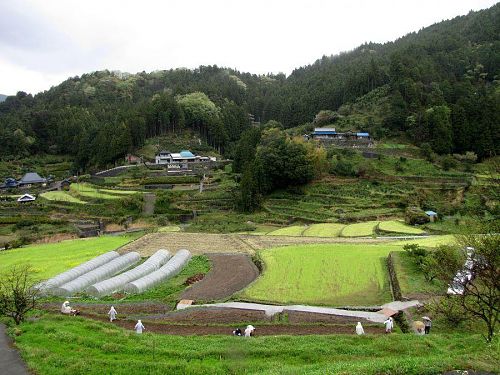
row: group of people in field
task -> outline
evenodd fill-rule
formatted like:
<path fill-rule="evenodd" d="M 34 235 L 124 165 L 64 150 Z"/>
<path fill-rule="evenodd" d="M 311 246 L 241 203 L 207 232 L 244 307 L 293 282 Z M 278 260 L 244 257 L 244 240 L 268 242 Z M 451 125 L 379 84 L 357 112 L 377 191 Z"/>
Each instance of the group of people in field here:
<path fill-rule="evenodd" d="M 243 332 L 239 327 L 232 331 L 233 336 L 238 336 L 251 337 L 255 335 L 255 327 L 252 325 L 247 325 Z M 418 334 L 429 334 L 432 324 L 430 317 L 423 317 L 424 322 L 421 328 L 417 327 L 416 332 Z M 80 314 L 79 310 L 71 308 L 68 301 L 65 301 L 61 307 L 61 313 L 67 315 L 75 316 Z M 385 333 L 388 334 L 392 333 L 394 326 L 394 320 L 391 316 L 384 321 Z M 113 305 L 107 313 L 111 322 L 117 319 L 117 312 Z M 138 320 L 134 328 L 134 329 L 137 334 L 141 334 L 145 328 L 141 320 Z M 364 336 L 365 332 L 361 322 L 358 322 L 355 328 L 355 334 Z"/>
<path fill-rule="evenodd" d="M 432 326 L 432 320 L 428 317 L 423 317 L 424 322 L 423 325 L 422 329 L 417 328 L 416 331 L 417 334 L 429 334 Z M 391 316 L 384 321 L 385 333 L 388 334 L 392 333 L 392 331 L 394 327 L 394 320 Z M 362 322 L 358 322 L 356 326 L 355 331 L 357 335 L 364 335 L 365 333 L 364 329 L 361 323 Z"/>

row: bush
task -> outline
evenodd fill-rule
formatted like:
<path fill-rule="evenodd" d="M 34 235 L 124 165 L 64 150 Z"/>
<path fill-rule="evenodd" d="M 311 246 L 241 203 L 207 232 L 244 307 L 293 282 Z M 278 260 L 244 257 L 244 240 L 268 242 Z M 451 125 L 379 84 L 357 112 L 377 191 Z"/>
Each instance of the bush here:
<path fill-rule="evenodd" d="M 330 168 L 330 173 L 339 176 L 352 177 L 356 176 L 356 172 L 353 166 L 350 162 L 342 160 L 340 160 L 333 163 L 332 164 Z"/>
<path fill-rule="evenodd" d="M 450 170 L 451 169 L 456 168 L 457 164 L 456 160 L 451 156 L 449 154 L 442 159 L 442 168 L 446 171 Z"/>
<path fill-rule="evenodd" d="M 424 224 L 430 221 L 429 217 L 427 216 L 423 210 L 417 207 L 409 207 L 406 209 L 405 216 L 405 222 L 410 225 L 420 224 Z"/>

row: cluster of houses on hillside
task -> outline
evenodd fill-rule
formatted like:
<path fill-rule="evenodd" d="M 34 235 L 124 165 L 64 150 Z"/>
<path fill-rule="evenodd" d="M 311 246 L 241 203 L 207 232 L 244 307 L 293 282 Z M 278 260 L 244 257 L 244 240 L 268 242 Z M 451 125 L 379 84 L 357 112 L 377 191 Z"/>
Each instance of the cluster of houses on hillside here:
<path fill-rule="evenodd" d="M 314 139 L 327 144 L 333 144 L 351 146 L 360 146 L 371 147 L 373 143 L 369 133 L 365 132 L 356 132 L 352 131 L 342 132 L 337 132 L 335 128 L 315 128 L 313 132 L 305 136 L 308 139 Z"/>
<path fill-rule="evenodd" d="M 19 181 L 13 178 L 6 178 L 4 183 L 0 185 L 0 189 L 21 188 L 26 187 L 30 187 L 34 185 L 38 185 L 45 186 L 51 180 L 46 178 L 42 178 L 38 173 L 33 172 L 29 172 L 24 175 Z"/>

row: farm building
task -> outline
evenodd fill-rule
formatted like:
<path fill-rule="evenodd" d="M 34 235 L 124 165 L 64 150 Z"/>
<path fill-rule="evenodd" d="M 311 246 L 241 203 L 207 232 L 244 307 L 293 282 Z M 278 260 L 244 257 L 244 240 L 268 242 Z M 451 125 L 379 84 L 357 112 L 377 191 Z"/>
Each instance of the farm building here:
<path fill-rule="evenodd" d="M 371 146 L 373 143 L 370 136 L 368 132 L 355 132 L 351 131 L 343 132 L 337 132 L 335 128 L 315 128 L 311 135 L 312 138 L 318 140 L 322 142 L 340 145 L 353 146 L 360 144 L 362 145 Z"/>
<path fill-rule="evenodd" d="M 155 164 L 183 164 L 197 162 L 202 162 L 213 161 L 212 158 L 200 156 L 196 156 L 188 150 L 183 150 L 178 153 L 172 153 L 168 151 L 161 151 L 155 158 Z"/>
<path fill-rule="evenodd" d="M 34 172 L 30 172 L 25 174 L 19 182 L 19 186 L 30 186 L 36 184 L 44 184 L 48 183 L 46 178 L 42 178 L 41 176 Z"/>
<path fill-rule="evenodd" d="M 425 213 L 429 218 L 431 222 L 433 222 L 438 219 L 438 214 L 436 212 L 432 211 L 425 211 Z"/>
<path fill-rule="evenodd" d="M 22 203 L 35 201 L 36 199 L 36 197 L 30 194 L 25 194 L 23 195 L 17 199 L 17 202 Z"/>
<path fill-rule="evenodd" d="M 0 189 L 7 189 L 14 188 L 18 186 L 18 182 L 13 178 L 6 178 L 4 184 L 0 185 Z"/>

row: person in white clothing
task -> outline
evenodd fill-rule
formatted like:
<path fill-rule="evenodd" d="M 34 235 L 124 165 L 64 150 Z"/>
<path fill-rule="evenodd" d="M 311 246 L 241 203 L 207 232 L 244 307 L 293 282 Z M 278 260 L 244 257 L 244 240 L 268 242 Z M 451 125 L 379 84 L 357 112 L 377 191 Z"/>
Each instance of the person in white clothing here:
<path fill-rule="evenodd" d="M 392 333 L 393 325 L 393 320 L 390 316 L 386 321 L 384 321 L 385 328 L 385 332 L 388 333 Z"/>
<path fill-rule="evenodd" d="M 137 334 L 142 334 L 142 332 L 145 328 L 141 321 L 142 320 L 138 320 L 138 321 L 134 328 Z"/>
<path fill-rule="evenodd" d="M 250 337 L 254 335 L 255 327 L 251 325 L 248 325 L 245 330 L 244 333 L 245 333 L 245 337 Z"/>
<path fill-rule="evenodd" d="M 359 335 L 364 335 L 365 333 L 363 328 L 360 322 L 358 322 L 356 328 L 356 334 Z"/>
<path fill-rule="evenodd" d="M 69 301 L 66 301 L 62 304 L 61 309 L 61 313 L 67 315 L 71 315 L 76 316 L 74 315 L 78 315 L 81 313 L 77 310 L 73 309 L 69 306 Z"/>
<path fill-rule="evenodd" d="M 116 319 L 117 312 L 114 307 L 115 306 L 111 306 L 110 310 L 109 310 L 108 314 L 110 318 L 110 322 L 114 322 L 112 321 Z"/>

